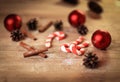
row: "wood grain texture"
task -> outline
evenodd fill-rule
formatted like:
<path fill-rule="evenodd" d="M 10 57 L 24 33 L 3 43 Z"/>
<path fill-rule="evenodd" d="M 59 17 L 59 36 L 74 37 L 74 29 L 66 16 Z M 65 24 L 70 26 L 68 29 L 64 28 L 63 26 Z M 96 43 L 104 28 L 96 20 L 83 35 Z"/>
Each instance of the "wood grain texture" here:
<path fill-rule="evenodd" d="M 120 34 L 120 8 L 116 4 L 116 0 L 103 0 L 99 2 L 102 6 L 104 10 L 104 12 L 99 19 L 94 19 L 89 16 L 89 12 L 87 6 L 87 1 L 89 0 L 81 0 L 80 4 L 76 6 L 72 6 L 68 4 L 61 2 L 63 0 L 0 0 L 0 54 L 0 82 L 63 82 L 61 81 L 68 82 L 119 82 L 120 80 Z M 3 21 L 6 15 L 10 14 L 11 13 L 15 13 L 19 14 L 22 18 L 23 19 L 23 23 L 22 27 L 26 27 L 26 22 L 30 19 L 34 17 L 35 17 L 39 18 L 39 22 L 44 25 L 45 24 L 49 21 L 52 20 L 54 21 L 58 19 L 62 19 L 64 23 L 64 32 L 66 32 L 68 36 L 65 40 L 59 42 L 59 41 L 54 40 L 53 43 L 53 47 L 46 52 L 46 53 L 49 57 L 46 59 L 42 58 L 39 56 L 37 56 L 26 58 L 23 57 L 23 53 L 27 51 L 26 50 L 19 46 L 19 42 L 15 42 L 11 41 L 10 36 L 10 34 L 4 27 Z M 64 53 L 60 51 L 60 44 L 68 42 L 69 43 L 75 40 L 79 37 L 79 35 L 76 30 L 70 26 L 67 20 L 68 14 L 74 9 L 80 9 L 86 13 L 86 16 L 87 20 L 85 24 L 88 28 L 90 32 L 84 37 L 89 41 L 91 41 L 91 37 L 93 32 L 98 29 L 101 29 L 109 31 L 112 37 L 112 42 L 108 50 L 104 51 L 99 50 L 95 48 L 91 45 L 88 49 L 89 51 L 91 50 L 95 52 L 99 57 L 101 62 L 101 66 L 97 69 L 92 70 L 90 69 L 85 68 L 82 64 L 82 62 L 83 56 L 78 57 L 73 55 L 72 53 Z M 35 48 L 40 48 L 44 46 L 45 40 L 48 35 L 49 34 L 55 31 L 53 26 L 51 26 L 48 30 L 43 33 L 39 33 L 38 31 L 32 32 L 38 39 L 37 41 L 34 41 L 28 38 L 23 41 L 33 46 L 37 47 Z M 69 61 L 69 63 L 67 62 L 65 61 Z"/>

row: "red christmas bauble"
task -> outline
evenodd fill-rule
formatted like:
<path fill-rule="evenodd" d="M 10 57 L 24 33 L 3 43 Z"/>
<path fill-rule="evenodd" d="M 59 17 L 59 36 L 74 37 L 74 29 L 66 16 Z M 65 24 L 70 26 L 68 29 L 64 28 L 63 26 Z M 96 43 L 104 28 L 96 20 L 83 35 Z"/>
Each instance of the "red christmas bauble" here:
<path fill-rule="evenodd" d="M 7 30 L 11 32 L 12 31 L 18 29 L 20 29 L 22 24 L 22 20 L 21 17 L 15 14 L 10 14 L 7 16 L 6 17 L 4 20 L 4 25 Z"/>
<path fill-rule="evenodd" d="M 91 40 L 92 40 L 92 44 L 97 48 L 103 50 L 104 50 L 110 45 L 111 41 L 111 36 L 109 32 L 100 30 L 96 30 L 93 34 Z"/>
<path fill-rule="evenodd" d="M 74 10 L 69 14 L 68 19 L 69 23 L 73 26 L 75 27 L 79 27 L 79 26 L 84 24 L 86 20 L 85 14 L 81 11 L 79 10 Z"/>

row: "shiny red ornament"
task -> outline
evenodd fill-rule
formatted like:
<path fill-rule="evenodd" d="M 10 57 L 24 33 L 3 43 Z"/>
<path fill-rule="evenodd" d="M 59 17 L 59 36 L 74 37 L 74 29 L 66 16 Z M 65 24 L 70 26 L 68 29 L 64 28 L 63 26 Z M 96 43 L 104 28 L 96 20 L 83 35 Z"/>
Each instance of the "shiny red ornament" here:
<path fill-rule="evenodd" d="M 79 26 L 84 24 L 86 20 L 85 14 L 81 11 L 79 10 L 74 10 L 69 14 L 68 19 L 69 23 L 73 26 L 75 27 L 79 27 Z"/>
<path fill-rule="evenodd" d="M 91 39 L 92 43 L 95 47 L 99 49 L 104 50 L 110 45 L 111 41 L 111 36 L 109 32 L 100 30 L 96 30 L 93 34 Z"/>
<path fill-rule="evenodd" d="M 20 29 L 22 24 L 22 20 L 21 17 L 16 14 L 10 14 L 7 16 L 6 17 L 4 20 L 4 25 L 7 30 L 11 32 L 12 31 L 18 29 Z"/>

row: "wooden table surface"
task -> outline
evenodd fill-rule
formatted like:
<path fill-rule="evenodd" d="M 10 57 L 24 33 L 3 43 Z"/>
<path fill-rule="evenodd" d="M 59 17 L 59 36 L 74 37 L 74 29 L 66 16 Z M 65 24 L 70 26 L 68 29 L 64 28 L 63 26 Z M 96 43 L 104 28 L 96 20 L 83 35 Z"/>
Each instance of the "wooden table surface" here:
<path fill-rule="evenodd" d="M 54 82 L 62 82 L 60 81 L 69 82 L 120 82 L 120 34 L 120 10 L 119 3 L 116 2 L 119 0 L 102 0 L 100 3 L 104 10 L 104 12 L 101 16 L 101 18 L 96 19 L 91 17 L 88 10 L 87 5 L 88 0 L 81 0 L 80 4 L 76 6 L 74 6 L 61 2 L 63 0 L 0 0 L 0 82 Z M 11 13 L 14 13 L 19 14 L 22 18 L 23 23 L 22 28 L 26 27 L 26 22 L 30 19 L 35 17 L 41 19 L 39 20 L 44 26 L 48 21 L 52 20 L 53 21 L 62 19 L 64 24 L 64 29 L 63 31 L 68 35 L 67 38 L 59 42 L 59 41 L 54 40 L 53 43 L 53 47 L 49 49 L 46 53 L 49 57 L 45 59 L 38 56 L 28 57 L 30 58 L 23 58 L 23 53 L 27 51 L 23 48 L 19 46 L 19 42 L 13 42 L 10 37 L 10 34 L 4 27 L 3 21 L 5 17 L 6 16 Z M 79 57 L 74 55 L 71 53 L 65 53 L 60 51 L 60 44 L 65 43 L 69 43 L 75 40 L 80 36 L 77 32 L 78 31 L 71 26 L 70 26 L 67 20 L 68 14 L 75 9 L 79 9 L 85 12 L 86 13 L 86 17 L 87 19 L 85 24 L 88 28 L 89 30 L 88 35 L 84 36 L 90 43 L 92 34 L 95 30 L 100 29 L 109 31 L 112 37 L 112 42 L 110 46 L 106 51 L 102 51 L 95 48 L 91 45 L 87 50 L 88 51 L 92 51 L 98 55 L 101 64 L 99 68 L 95 69 L 88 69 L 86 68 L 82 65 L 83 61 L 82 61 L 84 57 L 82 56 Z M 55 31 L 53 26 L 51 26 L 48 30 L 43 33 L 39 33 L 37 30 L 31 33 L 36 36 L 38 39 L 37 41 L 34 41 L 28 38 L 23 41 L 37 48 L 41 48 L 44 45 L 47 35 Z"/>

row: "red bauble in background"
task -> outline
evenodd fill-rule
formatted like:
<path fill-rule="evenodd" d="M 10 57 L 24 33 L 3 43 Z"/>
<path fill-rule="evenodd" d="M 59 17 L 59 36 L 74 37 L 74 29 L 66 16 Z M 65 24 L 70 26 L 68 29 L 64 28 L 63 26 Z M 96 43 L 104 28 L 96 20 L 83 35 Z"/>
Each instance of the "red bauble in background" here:
<path fill-rule="evenodd" d="M 22 24 L 22 20 L 21 17 L 16 14 L 9 14 L 4 20 L 4 25 L 7 30 L 11 32 L 12 31 L 18 29 L 20 29 Z"/>
<path fill-rule="evenodd" d="M 111 41 L 111 34 L 110 36 L 109 32 L 100 30 L 96 30 L 93 34 L 91 39 L 94 46 L 99 49 L 104 50 L 110 45 Z"/>
<path fill-rule="evenodd" d="M 75 27 L 79 27 L 79 26 L 84 24 L 86 20 L 85 14 L 81 11 L 79 10 L 74 10 L 69 14 L 68 19 L 69 23 L 73 26 Z"/>

